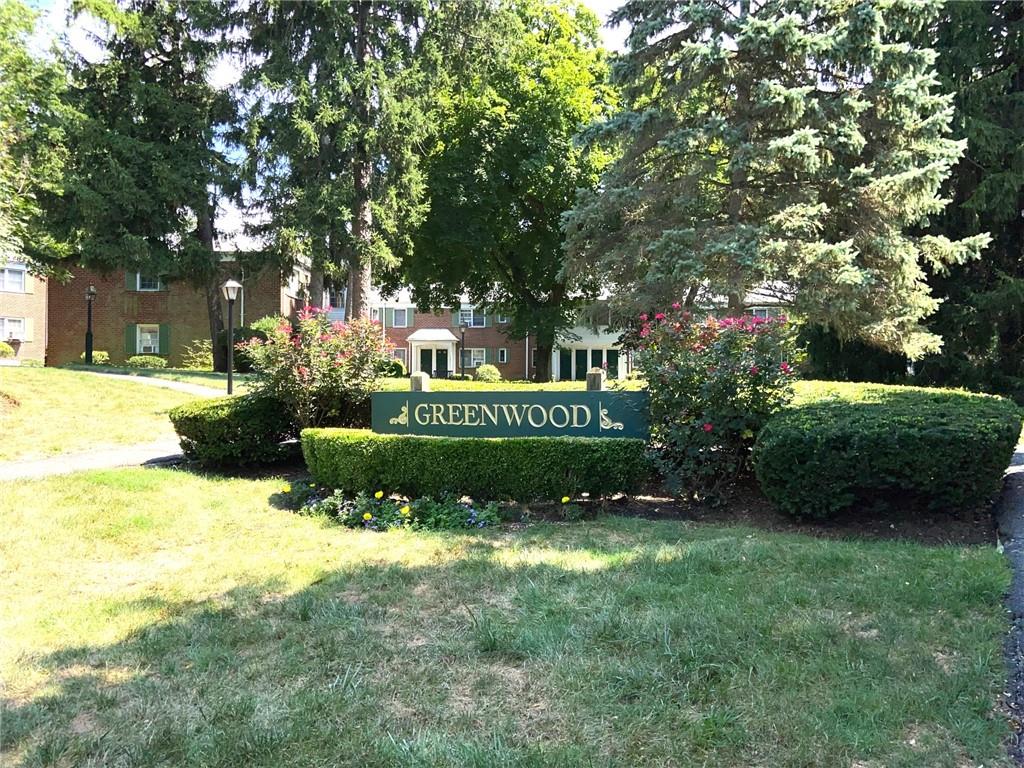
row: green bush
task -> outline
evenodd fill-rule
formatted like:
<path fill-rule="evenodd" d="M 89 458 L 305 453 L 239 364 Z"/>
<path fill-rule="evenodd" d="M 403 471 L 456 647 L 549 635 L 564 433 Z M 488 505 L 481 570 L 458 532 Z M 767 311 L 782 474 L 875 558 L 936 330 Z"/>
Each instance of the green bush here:
<path fill-rule="evenodd" d="M 489 364 L 482 364 L 476 368 L 475 379 L 482 382 L 492 383 L 501 381 L 502 377 L 500 372 L 496 366 Z"/>
<path fill-rule="evenodd" d="M 110 357 L 108 351 L 94 350 L 93 353 L 93 365 L 110 365 Z M 80 360 L 84 363 L 85 361 L 85 353 L 83 352 L 80 356 Z M 0 357 L 2 357 L 1 353 Z"/>
<path fill-rule="evenodd" d="M 273 462 L 297 453 L 297 444 L 281 445 L 286 441 L 295 437 L 295 430 L 282 405 L 270 399 L 251 396 L 240 396 L 197 401 L 180 406 L 170 411 L 170 418 L 179 437 L 184 454 L 190 459 L 206 464 L 221 465 L 243 465 Z"/>
<path fill-rule="evenodd" d="M 167 359 L 153 355 L 136 355 L 127 358 L 125 364 L 129 367 L 152 369 L 160 369 L 167 367 Z"/>
<path fill-rule="evenodd" d="M 398 528 L 449 530 L 486 527 L 498 524 L 500 519 L 497 505 L 493 502 L 483 505 L 474 505 L 453 497 L 446 497 L 436 500 L 428 497 L 412 500 L 398 499 L 387 497 L 380 491 L 373 493 L 359 492 L 353 497 L 348 497 L 341 491 L 336 491 L 326 496 L 312 496 L 299 507 L 300 513 L 333 518 L 346 527 L 383 531 Z"/>
<path fill-rule="evenodd" d="M 0 359 L 7 359 L 15 357 L 15 352 L 12 346 L 6 342 L 0 341 Z"/>
<path fill-rule="evenodd" d="M 212 371 L 214 367 L 213 358 L 213 349 L 211 339 L 196 339 L 185 346 L 182 355 L 182 367 L 186 369 L 193 370 Z"/>
<path fill-rule="evenodd" d="M 871 385 L 845 392 L 848 399 L 825 399 L 790 408 L 770 419 L 757 438 L 753 456 L 755 473 L 763 491 L 781 510 L 797 516 L 825 518 L 856 505 L 956 511 L 978 506 L 997 490 L 1020 433 L 1021 413 L 1013 403 L 999 398 L 949 390 Z"/>
<path fill-rule="evenodd" d="M 585 491 L 595 495 L 637 492 L 649 478 L 650 470 L 644 440 L 616 438 L 455 438 L 376 434 L 367 430 L 322 428 L 302 430 L 301 441 L 306 464 L 318 483 L 349 492 L 385 490 L 413 497 L 464 494 L 479 500 L 513 499 L 518 500 L 555 499 Z"/>
<path fill-rule="evenodd" d="M 389 378 L 401 378 L 407 375 L 406 367 L 402 361 L 396 358 L 387 361 L 383 366 L 382 375 Z"/>

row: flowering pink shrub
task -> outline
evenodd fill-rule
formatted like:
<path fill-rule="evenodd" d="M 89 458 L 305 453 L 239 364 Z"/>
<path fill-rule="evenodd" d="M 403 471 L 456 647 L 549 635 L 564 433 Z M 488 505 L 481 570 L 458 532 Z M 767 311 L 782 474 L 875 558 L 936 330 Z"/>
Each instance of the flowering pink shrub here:
<path fill-rule="evenodd" d="M 325 311 L 307 306 L 301 311 L 295 329 L 286 320 L 269 333 L 267 340 L 253 339 L 239 345 L 250 357 L 256 377 L 255 391 L 281 402 L 299 427 L 333 424 L 348 425 L 364 410 L 370 394 L 390 361 L 391 349 L 378 324 L 365 319 L 359 319 L 348 322 L 329 322 Z"/>
<path fill-rule="evenodd" d="M 793 364 L 797 356 L 794 327 L 784 318 L 729 317 L 721 319 L 695 317 L 675 303 L 670 310 L 652 315 L 643 314 L 631 340 L 637 350 L 636 364 L 647 381 L 651 399 L 651 429 L 658 463 L 672 488 L 697 499 L 719 499 L 724 485 L 746 469 L 755 436 L 768 418 L 792 398 Z"/>

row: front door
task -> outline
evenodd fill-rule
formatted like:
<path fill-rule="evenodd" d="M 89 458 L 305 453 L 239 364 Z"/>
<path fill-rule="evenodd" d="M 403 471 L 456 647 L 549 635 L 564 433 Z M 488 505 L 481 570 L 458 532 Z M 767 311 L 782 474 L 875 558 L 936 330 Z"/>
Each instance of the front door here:
<path fill-rule="evenodd" d="M 446 349 L 440 348 L 436 350 L 436 370 L 435 375 L 441 378 L 445 378 L 449 375 L 448 366 L 448 350 Z"/>
<path fill-rule="evenodd" d="M 572 353 L 570 349 L 564 348 L 559 349 L 559 380 L 572 380 Z"/>
<path fill-rule="evenodd" d="M 586 349 L 575 349 L 575 374 L 574 379 L 580 381 L 585 381 L 586 379 L 588 354 Z"/>
<path fill-rule="evenodd" d="M 420 363 L 419 367 L 420 371 L 424 372 L 431 376 L 434 374 L 433 365 L 433 350 L 429 348 L 420 348 Z"/>

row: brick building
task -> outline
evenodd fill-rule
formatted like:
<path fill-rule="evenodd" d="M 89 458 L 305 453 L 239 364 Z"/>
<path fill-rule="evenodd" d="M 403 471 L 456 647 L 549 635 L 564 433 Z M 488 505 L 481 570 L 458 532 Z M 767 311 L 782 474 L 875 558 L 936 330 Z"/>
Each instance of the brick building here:
<path fill-rule="evenodd" d="M 0 339 L 12 345 L 17 360 L 36 360 L 41 362 L 45 359 L 47 344 L 47 316 L 48 282 L 30 274 L 25 264 L 13 261 L 0 264 Z"/>

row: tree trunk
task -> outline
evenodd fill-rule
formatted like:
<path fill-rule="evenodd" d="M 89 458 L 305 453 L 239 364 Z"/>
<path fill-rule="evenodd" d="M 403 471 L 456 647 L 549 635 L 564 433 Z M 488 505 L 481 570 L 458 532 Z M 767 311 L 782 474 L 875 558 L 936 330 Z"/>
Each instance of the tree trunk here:
<path fill-rule="evenodd" d="M 315 268 L 311 268 L 308 289 L 308 304 L 319 309 L 323 307 L 324 281 L 323 271 Z"/>
<path fill-rule="evenodd" d="M 744 221 L 744 204 L 748 175 L 745 167 L 737 165 L 730 174 L 730 190 L 728 206 L 729 222 L 737 229 Z M 738 263 L 738 256 L 734 255 L 734 262 L 729 275 L 727 315 L 732 316 L 740 316 L 743 312 L 746 290 L 743 267 Z M 736 112 L 739 119 L 740 144 L 746 143 L 749 139 L 748 122 L 750 118 L 750 83 L 742 73 L 736 80 L 737 94 Z M 739 18 L 746 17 L 749 13 L 749 0 L 740 0 Z"/>
<path fill-rule="evenodd" d="M 355 93 L 355 109 L 363 129 L 356 143 L 353 160 L 353 182 L 352 223 L 353 251 L 350 261 L 350 291 L 349 302 L 351 309 L 349 316 L 353 318 L 369 316 L 370 312 L 369 300 L 372 289 L 372 275 L 371 254 L 373 222 L 371 204 L 371 190 L 373 170 L 369 149 L 366 142 L 366 136 L 370 129 L 370 108 L 371 94 L 367 79 L 366 61 L 367 57 L 368 17 L 371 3 L 359 2 L 357 8 L 356 31 L 356 61 L 363 79 L 361 93 Z"/>
<path fill-rule="evenodd" d="M 555 334 L 553 328 L 536 333 L 535 356 L 535 365 L 532 379 L 536 382 L 548 382 L 552 380 L 552 372 L 551 359 L 554 346 Z M 531 353 L 528 349 L 527 354 Z"/>
<path fill-rule="evenodd" d="M 202 246 L 209 251 L 211 260 L 211 271 L 204 284 L 204 292 L 206 301 L 212 349 L 214 370 L 222 372 L 227 371 L 227 348 L 219 342 L 225 327 L 221 298 L 221 277 L 214 254 L 214 207 L 211 203 L 205 211 L 200 214 L 196 234 Z"/>

